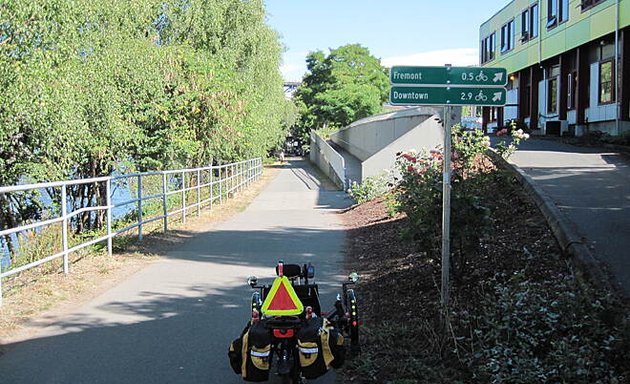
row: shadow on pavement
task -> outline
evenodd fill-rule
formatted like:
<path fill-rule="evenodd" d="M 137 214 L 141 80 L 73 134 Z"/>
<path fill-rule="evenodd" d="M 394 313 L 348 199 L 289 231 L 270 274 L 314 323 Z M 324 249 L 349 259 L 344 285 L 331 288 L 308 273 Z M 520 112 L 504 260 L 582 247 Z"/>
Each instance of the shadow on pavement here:
<path fill-rule="evenodd" d="M 299 181 L 288 178 L 289 194 L 295 185 L 303 185 L 309 197 L 317 193 L 315 209 L 307 209 L 300 225 L 282 223 L 277 217 L 255 226 L 256 230 L 240 230 L 222 226 L 217 229 L 201 233 L 183 230 L 170 232 L 184 241 L 161 254 L 167 260 L 152 265 L 139 272 L 160 276 L 151 286 L 134 278 L 129 293 L 115 293 L 90 306 L 78 309 L 74 313 L 56 318 L 49 317 L 33 321 L 33 325 L 43 329 L 36 337 L 3 346 L 4 355 L 0 356 L 0 380 L 3 384 L 28 383 L 242 383 L 240 377 L 232 372 L 227 357 L 228 344 L 240 334 L 250 315 L 251 288 L 245 283 L 248 275 L 259 273 L 260 283 L 270 283 L 275 275 L 274 268 L 278 260 L 300 264 L 312 261 L 316 268 L 316 281 L 321 287 L 321 302 L 324 309 L 331 309 L 335 293 L 340 290 L 345 273 L 340 246 L 346 240 L 343 228 L 327 228 L 320 223 L 310 227 L 309 216 L 313 210 L 333 210 L 350 205 L 343 192 L 326 189 L 318 174 L 303 160 L 293 160 L 285 165 Z M 274 207 L 271 211 L 260 210 L 255 217 L 265 219 L 265 215 L 282 215 Z M 334 382 L 334 374 L 329 373 L 312 383 Z M 220 275 L 226 268 L 230 269 L 229 276 Z M 281 188 L 273 193 L 285 193 Z M 207 275 L 217 278 L 205 280 Z"/>
<path fill-rule="evenodd" d="M 239 377 L 231 371 L 227 357 L 227 349 L 231 341 L 238 336 L 249 317 L 249 294 L 244 287 L 227 288 L 210 294 L 202 294 L 209 289 L 203 286 L 190 287 L 195 297 L 166 296 L 149 292 L 142 292 L 149 300 L 122 303 L 112 302 L 98 309 L 124 315 L 142 316 L 143 320 L 130 323 L 104 323 L 80 313 L 55 324 L 63 334 L 33 339 L 5 346 L 12 352 L 0 359 L 3 383 L 242 383 Z M 209 324 L 221 324 L 218 328 Z"/>

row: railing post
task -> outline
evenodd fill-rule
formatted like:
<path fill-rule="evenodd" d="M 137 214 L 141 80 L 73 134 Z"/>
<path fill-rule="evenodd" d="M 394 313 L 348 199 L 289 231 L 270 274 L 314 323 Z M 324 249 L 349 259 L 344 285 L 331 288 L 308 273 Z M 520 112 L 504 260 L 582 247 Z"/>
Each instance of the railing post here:
<path fill-rule="evenodd" d="M 111 197 L 112 190 L 111 181 L 111 177 L 106 180 L 106 187 L 107 219 L 107 244 L 108 256 L 112 256 L 113 252 L 112 231 L 112 216 L 113 218 L 112 209 L 112 195 Z"/>
<path fill-rule="evenodd" d="M 68 263 L 68 229 L 67 206 L 67 187 L 64 183 L 61 188 L 61 204 L 62 226 L 62 240 L 63 258 L 63 262 L 64 274 L 68 274 L 69 270 Z"/>
<path fill-rule="evenodd" d="M 238 186 L 237 185 L 238 179 L 236 176 L 236 163 L 232 163 L 232 175 L 231 180 L 232 178 L 232 184 L 230 190 L 232 193 L 232 198 L 236 194 Z"/>
<path fill-rule="evenodd" d="M 185 171 L 182 171 L 181 175 L 182 177 L 181 197 L 182 199 L 182 223 L 185 224 L 186 222 L 186 195 L 185 191 L 186 187 L 185 180 Z"/>
<path fill-rule="evenodd" d="M 201 191 L 200 187 L 201 183 L 201 172 L 199 168 L 197 171 L 197 183 L 196 187 L 197 193 L 197 217 L 201 216 Z"/>
<path fill-rule="evenodd" d="M 168 194 L 167 181 L 167 175 L 166 173 L 162 173 L 162 186 L 163 214 L 164 215 L 163 222 L 163 228 L 164 232 L 167 232 L 168 228 L 168 197 L 167 192 Z"/>
<path fill-rule="evenodd" d="M 222 173 L 222 167 L 220 164 L 219 169 L 219 202 L 222 203 L 223 199 L 223 180 L 221 175 Z"/>
<path fill-rule="evenodd" d="M 138 197 L 137 207 L 138 213 L 137 211 L 138 227 L 138 236 L 139 240 L 142 240 L 143 236 L 142 227 L 143 220 L 142 207 L 142 176 L 140 173 L 137 177 L 138 181 L 137 182 L 137 199 Z"/>
<path fill-rule="evenodd" d="M 213 189 L 214 191 L 213 179 L 213 172 L 214 168 L 211 164 L 210 169 L 209 183 L 210 185 L 210 210 L 214 209 L 213 208 L 213 203 L 214 196 Z"/>
<path fill-rule="evenodd" d="M 246 186 L 249 187 L 250 183 L 250 173 L 251 159 L 247 159 L 245 164 L 246 170 L 246 177 L 245 175 L 246 181 Z"/>

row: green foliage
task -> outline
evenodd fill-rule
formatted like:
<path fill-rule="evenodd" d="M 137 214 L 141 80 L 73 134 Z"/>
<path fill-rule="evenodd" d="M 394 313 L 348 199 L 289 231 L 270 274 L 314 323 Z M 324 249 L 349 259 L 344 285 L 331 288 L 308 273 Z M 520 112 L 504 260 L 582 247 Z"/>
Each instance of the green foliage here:
<path fill-rule="evenodd" d="M 505 159 L 509 158 L 516 150 L 520 144 L 521 140 L 526 140 L 529 138 L 529 134 L 524 132 L 524 130 L 518 127 L 520 126 L 517 120 L 511 120 L 509 126 L 500 130 L 495 134 L 498 136 L 504 136 L 509 134 L 511 138 L 507 140 L 502 140 L 497 143 L 496 148 L 497 153 Z"/>
<path fill-rule="evenodd" d="M 505 121 L 505 124 L 500 128 L 503 129 L 507 129 L 507 132 L 510 133 L 515 130 L 521 130 L 524 132 L 530 133 L 531 131 L 527 124 L 521 120 L 517 119 L 512 119 Z"/>
<path fill-rule="evenodd" d="M 626 146 L 630 146 L 630 131 L 624 132 L 617 136 L 612 136 L 608 133 L 597 130 L 588 130 L 585 134 L 577 139 L 577 143 L 584 145 L 596 145 L 609 144 Z"/>
<path fill-rule="evenodd" d="M 108 0 L 96 2 L 89 0 L 9 0 L 0 3 L 0 177 L 0 185 L 11 185 L 23 181 L 42 181 L 110 175 L 116 170 L 150 170 L 198 166 L 264 155 L 283 141 L 296 116 L 295 107 L 285 99 L 279 67 L 281 49 L 277 34 L 266 24 L 263 0 L 242 1 L 222 0 L 150 0 L 142 1 Z M 18 194 L 0 200 L 0 224 L 5 228 L 37 217 L 36 200 Z M 70 191 L 77 207 L 102 202 L 105 190 L 90 184 Z M 78 229 L 99 227 L 103 218 L 82 217 Z"/>
<path fill-rule="evenodd" d="M 480 186 L 486 176 L 484 169 L 476 166 L 484 157 L 484 153 L 489 145 L 489 139 L 478 132 L 463 132 L 460 127 L 454 127 L 452 136 L 453 150 L 451 157 L 452 161 L 451 184 L 451 240 L 452 248 L 457 256 L 453 264 L 456 277 L 461 275 L 466 264 L 466 256 L 477 249 L 480 237 L 488 226 L 489 211 L 482 204 L 479 196 Z M 399 210 L 406 213 L 409 219 L 409 226 L 405 235 L 417 243 L 420 248 L 437 258 L 440 248 L 442 215 L 443 167 L 443 153 L 436 148 L 427 153 L 418 153 L 411 151 L 400 154 L 397 160 L 397 167 L 401 178 L 395 193 Z"/>
<path fill-rule="evenodd" d="M 475 311 L 477 315 L 461 314 L 457 320 L 467 324 L 474 330 L 465 337 L 467 343 L 472 343 L 474 352 L 468 355 L 467 362 L 480 382 L 539 383 L 603 383 L 622 382 L 622 378 L 613 367 L 621 361 L 617 353 L 624 348 L 622 330 L 610 326 L 618 321 L 619 313 L 614 312 L 615 302 L 611 297 L 582 284 L 572 275 L 554 276 L 553 280 L 534 281 L 527 277 L 526 271 L 519 271 L 511 276 L 496 276 L 489 284 L 495 288 L 482 301 L 482 307 Z"/>
<path fill-rule="evenodd" d="M 391 191 L 393 184 L 393 180 L 392 175 L 388 172 L 384 172 L 378 175 L 369 177 L 360 184 L 355 181 L 354 180 L 349 190 L 349 194 L 358 204 L 362 204 L 377 197 L 382 196 Z"/>
<path fill-rule="evenodd" d="M 333 49 L 327 57 L 322 51 L 311 52 L 306 59 L 308 72 L 295 94 L 295 99 L 300 112 L 300 119 L 295 128 L 294 136 L 298 137 L 307 138 L 310 130 L 329 126 L 338 127 L 346 126 L 359 119 L 381 112 L 383 102 L 387 101 L 389 85 L 387 70 L 380 64 L 380 60 L 371 55 L 368 49 L 357 44 L 352 44 Z"/>

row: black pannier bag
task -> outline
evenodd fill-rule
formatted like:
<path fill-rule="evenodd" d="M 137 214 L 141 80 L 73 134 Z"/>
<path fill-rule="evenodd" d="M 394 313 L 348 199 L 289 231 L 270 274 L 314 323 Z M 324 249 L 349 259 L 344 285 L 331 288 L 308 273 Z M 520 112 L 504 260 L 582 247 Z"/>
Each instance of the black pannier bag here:
<path fill-rule="evenodd" d="M 267 381 L 269 377 L 271 354 L 271 335 L 269 330 L 264 327 L 264 319 L 252 325 L 248 325 L 243 332 L 241 337 L 233 341 L 230 346 L 228 354 L 232 368 L 237 373 L 246 381 L 255 382 Z"/>
<path fill-rule="evenodd" d="M 299 361 L 302 373 L 306 379 L 314 379 L 321 376 L 327 372 L 331 366 L 334 368 L 338 368 L 342 366 L 345 360 L 345 352 L 344 339 L 338 330 L 333 327 L 327 319 L 320 317 L 310 319 L 301 330 L 297 333 Z"/>

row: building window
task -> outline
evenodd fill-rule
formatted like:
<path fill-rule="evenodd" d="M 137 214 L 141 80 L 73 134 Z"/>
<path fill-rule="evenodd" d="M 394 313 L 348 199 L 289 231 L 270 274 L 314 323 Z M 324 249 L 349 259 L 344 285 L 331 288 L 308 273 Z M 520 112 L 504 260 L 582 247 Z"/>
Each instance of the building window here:
<path fill-rule="evenodd" d="M 569 0 L 548 0 L 547 15 L 547 28 L 550 29 L 561 23 L 567 21 L 569 17 Z"/>
<path fill-rule="evenodd" d="M 529 8 L 525 10 L 524 10 L 521 15 L 521 42 L 525 42 L 529 40 L 530 36 L 530 25 Z"/>
<path fill-rule="evenodd" d="M 514 20 L 512 20 L 502 26 L 501 31 L 501 53 L 508 51 L 512 49 L 514 44 Z"/>
<path fill-rule="evenodd" d="M 547 23 L 546 27 L 549 29 L 555 27 L 558 23 L 558 4 L 557 0 L 546 0 L 548 1 L 547 10 Z"/>
<path fill-rule="evenodd" d="M 530 32 L 531 38 L 534 38 L 538 36 L 539 26 L 539 8 L 537 3 L 533 4 L 530 8 Z"/>
<path fill-rule="evenodd" d="M 581 7 L 582 11 L 585 11 L 595 6 L 605 0 L 582 0 L 581 3 Z"/>
<path fill-rule="evenodd" d="M 498 119 L 498 107 L 490 107 L 489 120 L 489 122 L 496 122 Z"/>
<path fill-rule="evenodd" d="M 577 71 L 572 71 L 574 72 L 569 73 L 567 79 L 567 110 L 571 110 L 575 109 L 576 105 L 576 101 L 577 77 Z"/>
<path fill-rule="evenodd" d="M 495 58 L 495 33 L 492 34 L 485 38 L 481 42 L 481 65 L 492 60 Z"/>
<path fill-rule="evenodd" d="M 538 36 L 539 23 L 539 19 L 538 4 L 536 3 L 530 6 L 529 8 L 524 10 L 521 15 L 521 37 L 520 41 L 524 43 Z"/>
<path fill-rule="evenodd" d="M 600 63 L 599 68 L 599 104 L 608 104 L 613 102 L 615 96 L 614 93 L 615 84 L 614 81 L 614 64 L 612 60 L 608 60 Z"/>
<path fill-rule="evenodd" d="M 558 65 L 552 66 L 549 71 L 549 76 L 547 84 L 547 113 L 554 114 L 558 113 L 558 97 L 559 77 L 559 73 L 560 69 Z"/>
<path fill-rule="evenodd" d="M 560 21 L 558 22 L 562 23 L 568 20 L 569 18 L 569 0 L 558 0 L 559 4 L 559 15 Z"/>
<path fill-rule="evenodd" d="M 549 113 L 557 113 L 557 105 L 558 79 L 559 78 L 555 77 L 548 80 L 548 84 L 547 111 Z"/>

